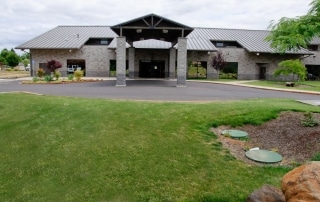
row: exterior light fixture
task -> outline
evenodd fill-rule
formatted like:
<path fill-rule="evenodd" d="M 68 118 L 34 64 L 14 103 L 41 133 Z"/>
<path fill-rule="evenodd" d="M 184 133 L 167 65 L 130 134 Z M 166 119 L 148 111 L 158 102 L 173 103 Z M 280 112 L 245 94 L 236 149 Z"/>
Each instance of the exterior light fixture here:
<path fill-rule="evenodd" d="M 261 54 L 257 53 L 255 54 L 258 56 Z"/>
<path fill-rule="evenodd" d="M 137 33 L 141 33 L 142 31 L 142 29 L 137 29 L 136 31 Z"/>
<path fill-rule="evenodd" d="M 168 32 L 168 30 L 166 29 L 164 29 L 162 30 L 164 34 L 167 34 Z"/>
<path fill-rule="evenodd" d="M 70 54 L 72 51 L 70 48 L 69 50 Z"/>

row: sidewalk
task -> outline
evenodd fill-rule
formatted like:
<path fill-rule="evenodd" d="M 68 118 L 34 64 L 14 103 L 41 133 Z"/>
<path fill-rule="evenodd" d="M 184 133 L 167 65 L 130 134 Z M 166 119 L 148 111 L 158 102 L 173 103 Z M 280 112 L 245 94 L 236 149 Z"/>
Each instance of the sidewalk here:
<path fill-rule="evenodd" d="M 292 89 L 291 87 L 285 88 L 277 88 L 261 86 L 257 86 L 248 84 L 248 82 L 253 82 L 257 80 L 239 80 L 226 82 L 216 81 L 198 80 L 187 80 L 190 81 L 195 82 L 212 83 L 228 85 L 233 85 L 246 87 L 253 88 L 262 89 L 279 91 L 290 92 L 302 93 L 309 94 L 320 95 L 320 92 L 303 90 Z"/>

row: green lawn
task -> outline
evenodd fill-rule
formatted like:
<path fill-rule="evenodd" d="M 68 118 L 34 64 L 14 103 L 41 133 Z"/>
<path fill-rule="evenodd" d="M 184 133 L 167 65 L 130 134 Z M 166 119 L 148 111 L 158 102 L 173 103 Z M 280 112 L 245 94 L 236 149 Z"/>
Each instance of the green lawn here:
<path fill-rule="evenodd" d="M 220 201 L 244 201 L 253 190 L 267 183 L 279 186 L 281 177 L 292 168 L 274 167 L 260 167 L 250 166 L 234 159 L 221 145 L 209 130 L 210 127 L 226 124 L 235 126 L 248 123 L 259 124 L 276 117 L 280 111 L 287 110 L 320 112 L 320 108 L 298 103 L 292 100 L 270 99 L 256 99 L 240 101 L 228 101 L 203 104 L 135 102 L 131 101 L 110 101 L 102 99 L 91 99 L 56 97 L 20 94 L 0 94 L 0 201 Z"/>
<path fill-rule="evenodd" d="M 207 74 L 206 68 L 202 67 L 198 67 L 190 66 L 189 68 L 188 66 L 188 70 L 187 74 L 188 78 L 206 78 L 206 74 Z"/>
<path fill-rule="evenodd" d="M 269 87 L 282 88 L 291 89 L 304 90 L 320 92 L 320 81 L 309 81 L 297 82 L 295 87 L 286 87 L 286 82 L 268 81 L 248 81 L 248 82 L 244 84 L 260 86 Z"/>

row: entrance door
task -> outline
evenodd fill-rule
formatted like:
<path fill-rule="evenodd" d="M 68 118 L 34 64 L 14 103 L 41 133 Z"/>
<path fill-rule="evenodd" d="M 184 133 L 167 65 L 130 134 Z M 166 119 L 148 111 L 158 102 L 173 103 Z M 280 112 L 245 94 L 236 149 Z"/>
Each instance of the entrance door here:
<path fill-rule="evenodd" d="M 74 72 L 74 71 L 78 70 L 82 70 L 84 73 L 84 77 L 86 73 L 85 60 L 79 59 L 68 59 L 67 62 L 67 74 L 73 74 Z"/>
<path fill-rule="evenodd" d="M 259 79 L 261 80 L 265 80 L 266 78 L 266 66 L 260 66 L 260 75 Z"/>
<path fill-rule="evenodd" d="M 165 76 L 165 61 L 163 60 L 151 60 L 145 61 L 147 60 L 142 60 L 140 61 L 139 70 L 139 77 L 144 78 L 164 78 Z"/>

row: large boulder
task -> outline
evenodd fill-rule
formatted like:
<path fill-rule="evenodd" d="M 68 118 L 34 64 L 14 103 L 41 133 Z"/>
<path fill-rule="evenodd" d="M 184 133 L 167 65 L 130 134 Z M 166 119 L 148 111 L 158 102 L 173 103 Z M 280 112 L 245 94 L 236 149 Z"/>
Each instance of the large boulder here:
<path fill-rule="evenodd" d="M 320 162 L 311 162 L 296 168 L 289 172 L 283 177 L 281 185 L 282 192 L 284 193 L 285 197 L 288 202 L 319 202 L 320 200 Z"/>
<path fill-rule="evenodd" d="M 285 198 L 282 192 L 279 188 L 274 187 L 270 185 L 264 185 L 259 189 L 255 190 L 247 199 L 247 202 L 285 202 Z"/>

